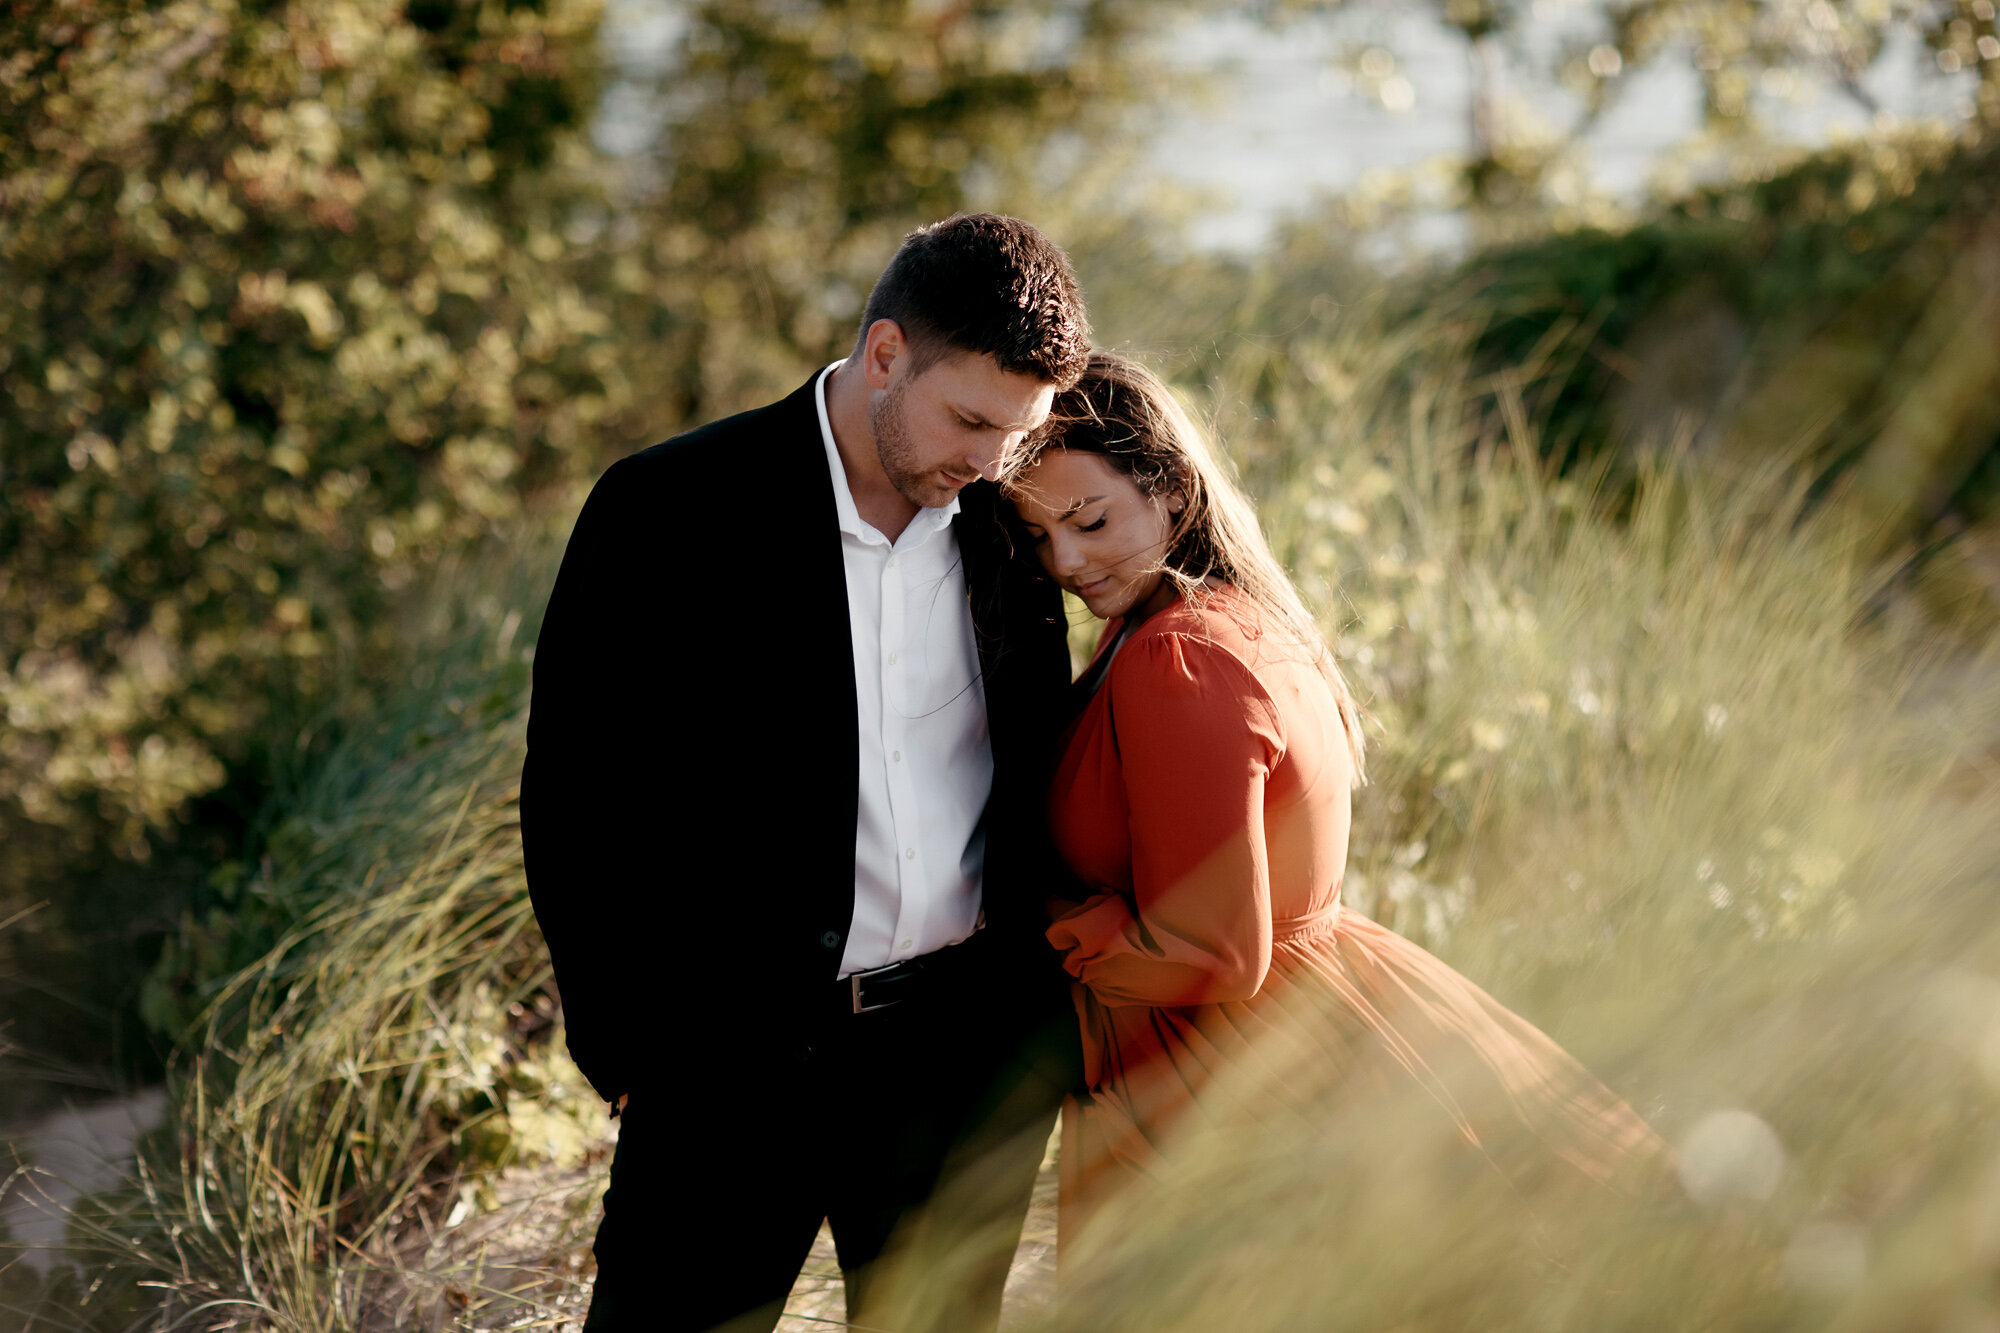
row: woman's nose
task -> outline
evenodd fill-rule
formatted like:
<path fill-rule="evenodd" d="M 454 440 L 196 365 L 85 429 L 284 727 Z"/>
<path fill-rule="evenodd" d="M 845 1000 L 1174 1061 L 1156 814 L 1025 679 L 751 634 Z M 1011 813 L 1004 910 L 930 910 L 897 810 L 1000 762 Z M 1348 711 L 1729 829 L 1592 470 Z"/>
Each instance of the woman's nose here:
<path fill-rule="evenodd" d="M 1059 574 L 1066 574 L 1074 572 L 1082 567 L 1083 562 L 1080 550 L 1073 543 L 1053 534 L 1049 539 L 1050 547 L 1050 560 L 1053 571 Z"/>

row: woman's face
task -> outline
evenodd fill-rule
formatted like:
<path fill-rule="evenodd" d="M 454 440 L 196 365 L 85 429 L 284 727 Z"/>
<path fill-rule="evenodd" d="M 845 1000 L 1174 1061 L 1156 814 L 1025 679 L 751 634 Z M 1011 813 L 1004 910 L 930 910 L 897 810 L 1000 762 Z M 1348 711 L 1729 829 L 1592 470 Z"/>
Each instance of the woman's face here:
<path fill-rule="evenodd" d="M 1148 615 L 1170 603 L 1176 590 L 1163 572 L 1161 563 L 1181 501 L 1177 492 L 1154 499 L 1099 454 L 1052 447 L 1015 479 L 1007 490 L 1049 576 L 1083 602 L 1094 616 L 1106 619 L 1133 613 Z"/>

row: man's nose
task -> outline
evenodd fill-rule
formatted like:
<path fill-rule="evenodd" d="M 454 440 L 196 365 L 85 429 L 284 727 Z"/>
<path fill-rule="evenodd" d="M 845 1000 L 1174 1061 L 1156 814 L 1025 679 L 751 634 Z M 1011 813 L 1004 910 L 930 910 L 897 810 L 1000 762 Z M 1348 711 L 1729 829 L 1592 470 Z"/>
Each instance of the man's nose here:
<path fill-rule="evenodd" d="M 1016 457 L 1028 436 L 1027 431 L 1016 431 L 969 451 L 966 461 L 987 481 L 997 481 L 1005 471 L 1010 461 Z"/>

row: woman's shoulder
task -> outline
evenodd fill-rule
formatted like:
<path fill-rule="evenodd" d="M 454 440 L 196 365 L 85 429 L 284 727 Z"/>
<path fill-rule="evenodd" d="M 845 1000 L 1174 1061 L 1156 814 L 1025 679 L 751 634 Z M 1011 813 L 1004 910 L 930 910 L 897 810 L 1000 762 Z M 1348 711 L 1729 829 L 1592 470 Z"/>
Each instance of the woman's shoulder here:
<path fill-rule="evenodd" d="M 1192 641 L 1225 653 L 1249 666 L 1272 645 L 1277 624 L 1266 608 L 1231 584 L 1217 583 L 1182 596 L 1151 617 L 1133 633 L 1134 642 L 1149 638 Z"/>
<path fill-rule="evenodd" d="M 1137 627 L 1111 667 L 1114 674 L 1128 679 L 1135 677 L 1196 679 L 1203 676 L 1227 680 L 1238 677 L 1254 685 L 1260 665 L 1271 659 L 1271 619 L 1257 602 L 1226 583 L 1200 590 L 1196 596 L 1184 595 Z"/>
<path fill-rule="evenodd" d="M 1184 599 L 1148 618 L 1122 647 L 1110 665 L 1105 692 L 1122 737 L 1167 729 L 1181 745 L 1199 746 L 1203 736 L 1218 744 L 1233 745 L 1252 737 L 1269 755 L 1284 751 L 1284 724 L 1278 699 L 1283 685 L 1264 680 L 1267 656 L 1260 647 L 1269 636 L 1257 616 L 1251 613 L 1251 600 L 1225 586 L 1192 603 Z"/>

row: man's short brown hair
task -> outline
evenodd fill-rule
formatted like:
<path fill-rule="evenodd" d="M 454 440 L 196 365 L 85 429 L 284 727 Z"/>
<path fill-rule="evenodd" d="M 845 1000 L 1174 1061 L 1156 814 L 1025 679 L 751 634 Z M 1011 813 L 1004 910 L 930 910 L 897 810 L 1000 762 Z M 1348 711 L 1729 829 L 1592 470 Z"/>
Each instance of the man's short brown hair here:
<path fill-rule="evenodd" d="M 861 323 L 861 340 L 876 320 L 891 319 L 903 330 L 916 374 L 952 351 L 993 356 L 1002 368 L 1068 389 L 1080 378 L 1089 356 L 1089 329 L 1081 293 L 1065 253 L 1030 224 L 1015 218 L 984 214 L 960 214 L 909 233 L 872 290 Z"/>

